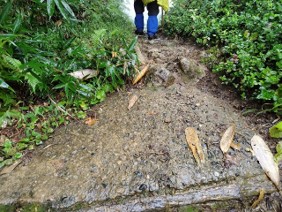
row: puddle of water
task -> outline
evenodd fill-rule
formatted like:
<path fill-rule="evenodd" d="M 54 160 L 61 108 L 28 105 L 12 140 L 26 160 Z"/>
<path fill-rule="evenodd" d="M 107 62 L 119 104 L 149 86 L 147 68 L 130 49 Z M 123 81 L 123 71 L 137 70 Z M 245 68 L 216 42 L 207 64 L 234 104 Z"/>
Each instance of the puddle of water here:
<path fill-rule="evenodd" d="M 123 9 L 124 13 L 128 16 L 132 23 L 134 23 L 135 14 L 134 7 L 134 0 L 123 0 Z M 145 10 L 144 15 L 145 31 L 146 29 L 146 25 L 148 17 L 148 13 L 146 8 Z M 161 8 L 160 10 L 160 14 L 159 12 L 158 19 L 160 23 L 161 20 Z M 170 6 L 172 6 L 173 2 L 174 1 L 170 0 Z"/>

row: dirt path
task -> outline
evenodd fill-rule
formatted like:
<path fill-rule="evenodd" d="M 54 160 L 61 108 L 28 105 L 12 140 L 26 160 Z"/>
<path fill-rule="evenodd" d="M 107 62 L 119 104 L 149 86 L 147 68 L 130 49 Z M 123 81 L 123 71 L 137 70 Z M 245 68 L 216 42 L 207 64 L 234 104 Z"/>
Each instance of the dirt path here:
<path fill-rule="evenodd" d="M 198 207 L 204 211 L 224 211 L 250 209 L 250 205 L 261 188 L 265 189 L 268 194 L 274 192 L 275 188 L 265 175 L 256 160 L 245 148 L 250 148 L 249 141 L 256 132 L 248 121 L 238 113 L 236 101 L 224 99 L 228 92 L 221 93 L 218 98 L 215 91 L 203 85 L 206 68 L 198 64 L 198 59 L 205 54 L 191 45 L 183 44 L 176 40 L 169 40 L 163 39 L 151 41 L 140 39 L 140 47 L 146 61 L 151 63 L 150 72 L 138 86 L 113 94 L 103 103 L 93 108 L 92 113 L 96 114 L 98 121 L 94 126 L 89 127 L 81 123 L 74 123 L 57 131 L 53 138 L 35 152 L 31 160 L 23 163 L 8 175 L 0 176 L 1 185 L 0 192 L 0 209 L 10 209 L 23 208 L 32 210 L 45 208 L 54 211 L 139 211 L 165 209 L 175 211 L 188 210 L 192 207 Z M 184 130 L 188 127 L 194 127 L 197 131 L 202 142 L 205 156 L 208 162 L 202 167 L 198 167 L 186 142 Z M 223 155 L 219 148 L 219 143 L 222 133 L 233 122 L 236 126 L 235 141 L 242 145 L 242 151 L 230 150 L 227 156 Z M 268 199 L 268 204 L 262 203 L 257 211 L 261 210 L 272 211 L 279 203 L 279 198 L 273 194 Z M 127 109 L 128 103 L 133 94 L 139 98 L 131 110 Z"/>

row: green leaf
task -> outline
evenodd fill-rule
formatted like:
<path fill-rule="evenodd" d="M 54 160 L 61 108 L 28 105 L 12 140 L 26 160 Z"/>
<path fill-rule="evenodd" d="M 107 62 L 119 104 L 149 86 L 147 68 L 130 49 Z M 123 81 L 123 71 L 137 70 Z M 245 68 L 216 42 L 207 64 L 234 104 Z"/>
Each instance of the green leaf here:
<path fill-rule="evenodd" d="M 3 88 L 8 89 L 10 87 L 1 77 L 0 79 L 0 88 Z"/>
<path fill-rule="evenodd" d="M 13 33 L 17 33 L 19 31 L 20 27 L 22 24 L 22 14 L 18 14 L 17 18 L 14 24 L 13 31 Z"/>
<path fill-rule="evenodd" d="M 137 42 L 137 35 L 132 41 L 128 47 L 127 49 L 128 51 L 132 51 L 134 48 Z"/>
<path fill-rule="evenodd" d="M 27 148 L 29 146 L 27 144 L 23 143 L 17 143 L 17 149 L 19 150 L 23 150 Z"/>
<path fill-rule="evenodd" d="M 277 144 L 276 149 L 277 153 L 282 153 L 282 141 L 281 141 Z"/>
<path fill-rule="evenodd" d="M 74 13 L 72 9 L 71 8 L 68 3 L 67 3 L 63 0 L 61 0 L 61 1 L 63 5 L 70 15 L 74 18 L 76 18 Z"/>
<path fill-rule="evenodd" d="M 6 140 L 3 145 L 3 150 L 5 154 L 6 152 L 7 156 L 11 151 L 13 147 L 13 146 L 12 142 L 10 140 Z"/>
<path fill-rule="evenodd" d="M 8 1 L 3 9 L 0 13 L 1 14 L 0 17 L 0 24 L 4 24 L 3 23 L 6 19 L 9 14 L 10 10 L 11 12 L 12 6 L 12 1 Z"/>
<path fill-rule="evenodd" d="M 26 72 L 25 78 L 30 86 L 32 87 L 32 91 L 35 93 L 37 85 L 41 83 L 40 82 L 34 75 L 29 72 L 27 74 Z"/>
<path fill-rule="evenodd" d="M 20 119 L 22 118 L 22 114 L 19 111 L 15 110 L 8 110 L 0 116 L 0 126 L 2 126 L 2 125 L 5 121 L 9 121 L 12 118 L 16 119 Z"/>
<path fill-rule="evenodd" d="M 100 100 L 101 101 L 103 101 L 105 99 L 106 95 L 105 91 L 101 89 L 102 90 L 98 90 L 96 93 L 96 98 Z"/>
<path fill-rule="evenodd" d="M 82 111 L 80 111 L 77 113 L 77 117 L 80 119 L 85 119 L 87 115 L 86 112 Z"/>
<path fill-rule="evenodd" d="M 49 16 L 50 19 L 53 15 L 55 10 L 55 4 L 54 0 L 47 0 L 47 12 Z"/>
<path fill-rule="evenodd" d="M 22 153 L 18 152 L 14 155 L 15 160 L 16 159 L 19 159 L 23 156 Z"/>
<path fill-rule="evenodd" d="M 69 20 L 68 14 L 67 13 L 65 9 L 62 4 L 61 0 L 54 0 L 55 3 L 61 14 L 65 19 Z"/>
<path fill-rule="evenodd" d="M 281 141 L 277 144 L 276 148 L 277 154 L 275 154 L 275 157 L 274 155 L 276 161 L 278 162 L 282 160 L 282 141 Z"/>
<path fill-rule="evenodd" d="M 269 129 L 270 135 L 272 138 L 282 138 L 282 121 L 280 121 L 280 122 Z"/>

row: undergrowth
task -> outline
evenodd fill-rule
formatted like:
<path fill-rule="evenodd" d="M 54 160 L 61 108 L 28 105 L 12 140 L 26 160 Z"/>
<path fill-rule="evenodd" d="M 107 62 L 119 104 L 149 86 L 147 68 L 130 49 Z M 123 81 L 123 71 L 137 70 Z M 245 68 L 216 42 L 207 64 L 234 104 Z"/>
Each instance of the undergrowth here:
<path fill-rule="evenodd" d="M 119 9 L 120 1 L 111 0 L 103 1 L 79 0 L 22 0 L 16 1 L 0 0 L 0 128 L 1 132 L 0 143 L 0 167 L 11 164 L 14 160 L 22 157 L 25 152 L 39 145 L 51 135 L 55 128 L 63 124 L 67 124 L 70 119 L 86 119 L 86 110 L 105 99 L 107 93 L 111 92 L 123 85 L 134 70 L 133 66 L 137 63 L 137 58 L 134 52 L 134 47 L 136 40 L 131 33 L 131 26 Z M 81 70 L 85 70 L 96 74 L 92 77 L 80 79 L 73 77 L 70 73 Z"/>
<path fill-rule="evenodd" d="M 192 38 L 199 44 L 207 47 L 209 54 L 205 61 L 215 73 L 218 73 L 223 83 L 233 85 L 240 93 L 243 99 L 256 99 L 272 106 L 267 111 L 272 111 L 278 114 L 282 115 L 282 46 L 281 42 L 282 34 L 282 5 L 281 1 L 271 0 L 216 0 L 212 1 L 204 0 L 174 0 L 174 6 L 166 17 L 165 28 L 165 32 L 170 35 L 179 35 Z"/>

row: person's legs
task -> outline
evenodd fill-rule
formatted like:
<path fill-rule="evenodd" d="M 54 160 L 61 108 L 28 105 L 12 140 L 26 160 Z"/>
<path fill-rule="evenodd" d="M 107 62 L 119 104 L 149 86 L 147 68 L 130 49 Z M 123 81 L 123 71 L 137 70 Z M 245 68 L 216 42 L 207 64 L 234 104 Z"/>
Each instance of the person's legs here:
<path fill-rule="evenodd" d="M 144 26 L 144 18 L 143 14 L 144 10 L 144 5 L 142 1 L 143 0 L 135 0 L 134 3 L 134 7 L 136 15 L 135 19 L 135 23 L 136 29 L 135 33 L 141 35 L 143 34 Z"/>
<path fill-rule="evenodd" d="M 159 4 L 158 6 L 157 1 L 153 1 L 155 2 L 152 2 L 147 5 L 148 12 L 149 18 L 148 16 L 147 26 L 147 30 L 148 38 L 151 39 L 155 38 L 158 30 L 158 19 L 157 17 L 159 13 Z"/>

